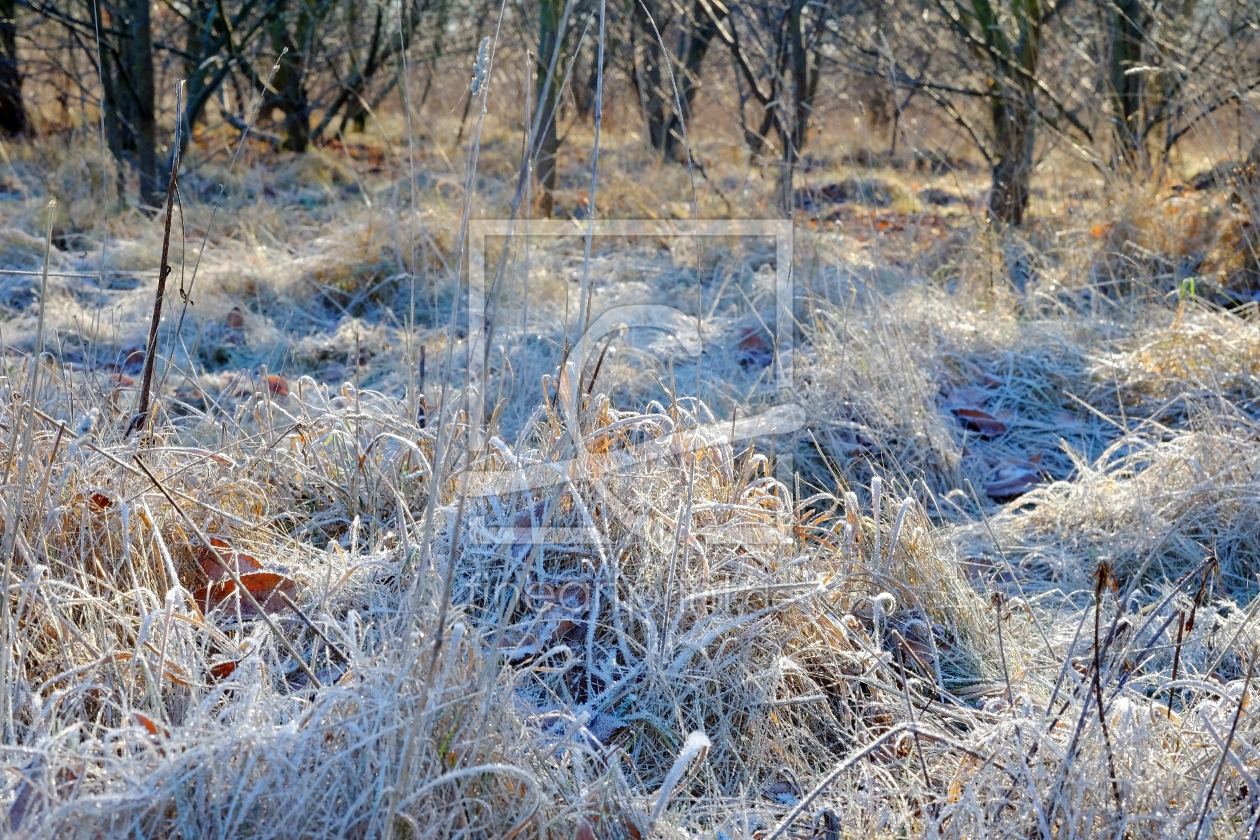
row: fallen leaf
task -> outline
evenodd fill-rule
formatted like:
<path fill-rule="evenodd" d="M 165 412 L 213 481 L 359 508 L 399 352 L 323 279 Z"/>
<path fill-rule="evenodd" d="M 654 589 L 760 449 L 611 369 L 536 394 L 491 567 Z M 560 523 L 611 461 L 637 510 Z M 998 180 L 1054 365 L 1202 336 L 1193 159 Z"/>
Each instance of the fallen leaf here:
<path fill-rule="evenodd" d="M 740 330 L 736 346 L 739 353 L 739 363 L 746 368 L 752 366 L 764 368 L 773 360 L 773 352 L 758 327 L 746 326 Z"/>
<path fill-rule="evenodd" d="M 790 780 L 781 778 L 765 786 L 763 792 L 766 797 L 785 806 L 793 806 L 799 802 L 801 794 L 798 787 Z"/>
<path fill-rule="evenodd" d="M 109 497 L 102 493 L 98 492 L 93 492 L 90 497 L 90 503 L 93 510 L 100 511 L 105 509 L 113 505 L 113 501 Z"/>
<path fill-rule="evenodd" d="M 267 614 L 276 614 L 288 608 L 283 595 L 292 600 L 296 595 L 296 582 L 282 575 L 269 572 L 255 572 L 240 575 L 241 584 L 257 601 Z M 224 580 L 194 591 L 194 598 L 203 612 L 208 613 L 232 598 L 237 597 L 236 584 L 234 580 Z M 249 600 L 241 598 L 239 606 L 242 617 L 253 617 L 258 614 Z"/>
<path fill-rule="evenodd" d="M 1028 492 L 1043 483 L 1043 479 L 1036 468 L 1036 462 L 1024 461 L 1005 464 L 998 469 L 992 481 L 985 485 L 986 495 L 996 500 L 1013 498 Z"/>
<path fill-rule="evenodd" d="M 289 390 L 286 379 L 282 376 L 278 374 L 271 374 L 267 376 L 267 385 L 271 393 L 278 396 L 284 396 L 288 394 Z"/>
<path fill-rule="evenodd" d="M 139 725 L 143 726 L 150 734 L 156 736 L 160 734 L 165 734 L 165 730 L 148 717 L 138 712 L 134 712 L 133 717 Z"/>
<path fill-rule="evenodd" d="M 218 556 L 209 547 L 199 546 L 195 551 L 200 566 L 212 584 L 232 578 L 231 571 L 220 562 L 220 558 L 230 566 L 238 575 L 262 571 L 262 564 L 251 555 L 231 549 L 230 544 L 220 538 L 211 538 L 211 545 L 217 550 Z"/>
<path fill-rule="evenodd" d="M 244 325 L 244 317 L 239 307 L 234 307 L 228 312 L 225 320 L 228 327 L 232 329 L 241 329 Z"/>
<path fill-rule="evenodd" d="M 227 660 L 218 663 L 212 664 L 209 669 L 211 676 L 217 680 L 224 680 L 233 674 L 237 664 L 235 661 Z"/>
<path fill-rule="evenodd" d="M 984 407 L 992 395 L 992 391 L 969 385 L 952 389 L 948 392 L 947 406 L 953 410 L 962 408 L 971 409 L 979 409 Z"/>
<path fill-rule="evenodd" d="M 1059 426 L 1075 426 L 1079 424 L 1079 418 L 1073 413 L 1065 411 L 1055 411 L 1050 415 L 1052 422 Z"/>
<path fill-rule="evenodd" d="M 982 410 L 969 408 L 956 408 L 952 410 L 955 416 L 959 418 L 965 427 L 977 432 L 986 437 L 994 437 L 1004 434 L 1007 430 L 1006 425 L 992 415 Z"/>

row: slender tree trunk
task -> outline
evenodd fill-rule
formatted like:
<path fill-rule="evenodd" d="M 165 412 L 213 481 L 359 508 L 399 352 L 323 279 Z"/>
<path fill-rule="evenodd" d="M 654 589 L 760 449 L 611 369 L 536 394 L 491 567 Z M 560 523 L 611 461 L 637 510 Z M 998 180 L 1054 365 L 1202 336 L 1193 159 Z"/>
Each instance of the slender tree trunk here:
<path fill-rule="evenodd" d="M 714 16 L 709 15 L 702 4 L 703 0 L 696 0 L 691 17 L 692 27 L 683 54 L 683 72 L 679 81 L 682 98 L 683 115 L 687 120 L 691 120 L 691 107 L 701 86 L 700 70 L 709 49 L 718 33 L 718 23 L 728 15 L 728 8 L 719 4 L 713 5 Z"/>
<path fill-rule="evenodd" d="M 293 33 L 289 31 L 290 19 L 282 2 L 277 8 L 269 28 L 273 46 L 278 54 L 287 49 L 273 80 L 273 85 L 277 92 L 270 98 L 268 105 L 281 111 L 284 116 L 284 139 L 281 149 L 297 153 L 305 153 L 311 140 L 310 107 L 307 85 L 308 55 L 314 24 L 311 11 L 305 4 L 297 14 Z"/>
<path fill-rule="evenodd" d="M 117 199 L 120 204 L 125 201 L 125 169 L 121 122 L 119 118 L 119 105 L 116 84 L 115 64 L 107 42 L 102 42 L 99 53 L 99 64 L 102 93 L 103 120 L 107 144 L 116 165 L 116 185 Z M 88 5 L 95 28 L 99 32 L 102 28 L 102 7 L 101 0 L 88 0 Z"/>
<path fill-rule="evenodd" d="M 809 103 L 804 100 L 808 84 L 808 57 L 805 51 L 802 36 L 802 11 L 806 0 L 792 0 L 788 15 L 788 34 L 790 54 L 790 61 L 794 103 L 790 141 L 785 152 L 785 162 L 790 169 L 794 169 L 806 139 L 809 115 Z"/>
<path fill-rule="evenodd" d="M 128 41 L 122 52 L 126 59 L 126 74 L 132 107 L 135 161 L 140 180 L 140 195 L 142 203 L 159 208 L 163 197 L 163 189 L 158 180 L 156 145 L 156 104 L 152 37 L 149 0 L 124 0 L 123 11 L 125 15 Z"/>
<path fill-rule="evenodd" d="M 973 0 L 976 16 L 995 55 L 994 73 L 989 84 L 989 103 L 992 126 L 992 184 L 989 202 L 990 221 L 994 224 L 1021 225 L 1028 204 L 1035 138 L 1036 94 L 1043 21 L 1039 0 L 1024 0 L 1015 6 L 1019 40 L 1012 46 L 987 0 Z"/>
<path fill-rule="evenodd" d="M 347 126 L 352 123 L 355 131 L 361 134 L 365 129 L 368 111 L 363 100 L 367 82 L 373 77 L 377 68 L 383 21 L 383 10 L 378 6 L 375 16 L 372 36 L 367 55 L 366 64 L 362 66 L 356 58 L 351 71 L 352 83 L 349 88 L 350 94 L 338 133 L 344 133 Z"/>
<path fill-rule="evenodd" d="M 560 59 L 557 63 L 557 77 L 566 61 L 564 50 L 565 34 L 560 29 L 565 4 L 564 0 L 542 0 L 540 7 L 539 49 L 537 59 L 536 100 L 543 113 L 543 130 L 538 142 L 536 173 L 541 190 L 540 205 L 544 217 L 550 217 L 554 206 L 553 192 L 557 181 L 557 155 L 560 143 L 557 125 L 560 83 L 560 78 L 555 78 L 545 94 L 543 90 L 551 57 L 559 43 L 561 52 Z"/>
<path fill-rule="evenodd" d="M 787 12 L 786 51 L 786 69 L 789 74 L 792 98 L 790 110 L 782 107 L 779 134 L 784 147 L 778 201 L 784 212 L 790 214 L 794 208 L 794 176 L 807 141 L 813 101 L 818 82 L 818 69 L 816 65 L 811 69 L 810 56 L 803 29 L 806 0 L 792 0 Z"/>
<path fill-rule="evenodd" d="M 148 0 L 121 0 L 117 4 L 104 0 L 87 0 L 95 28 L 101 32 L 100 53 L 100 71 L 107 142 L 118 166 L 118 194 L 120 203 L 125 201 L 125 176 L 127 163 L 133 164 L 139 175 L 141 204 L 158 207 L 162 199 L 162 187 L 159 183 L 156 150 L 156 118 L 152 36 Z"/>
<path fill-rule="evenodd" d="M 635 51 L 638 66 L 634 75 L 634 80 L 647 123 L 648 139 L 654 149 L 667 150 L 673 120 L 670 110 L 671 95 L 667 96 L 664 84 L 662 69 L 665 59 L 661 34 L 667 25 L 667 20 L 657 13 L 657 7 L 653 0 L 631 0 L 635 40 L 640 48 Z"/>
<path fill-rule="evenodd" d="M 22 93 L 22 77 L 18 61 L 16 41 L 16 0 L 0 0 L 0 129 L 11 135 L 21 134 L 27 127 L 27 117 L 24 107 Z"/>
<path fill-rule="evenodd" d="M 1017 226 L 1021 224 L 1028 202 L 1035 136 L 1032 114 L 1027 97 L 1023 90 L 1000 89 L 996 84 L 990 102 L 994 133 L 994 150 L 989 210 L 992 221 Z"/>
<path fill-rule="evenodd" d="M 688 29 L 684 34 L 679 52 L 682 57 L 676 79 L 679 88 L 680 102 L 674 103 L 672 84 L 668 91 L 670 104 L 681 104 L 682 113 L 670 113 L 667 124 L 662 133 L 666 156 L 681 162 L 685 161 L 685 155 L 678 145 L 683 136 L 682 121 L 690 123 L 692 106 L 701 85 L 700 69 L 714 38 L 718 35 L 718 23 L 728 15 L 728 9 L 720 4 L 713 6 L 713 17 L 703 7 L 702 0 L 696 0 Z"/>
<path fill-rule="evenodd" d="M 1143 12 L 1139 0 L 1116 0 L 1109 11 L 1108 30 L 1110 45 L 1110 79 L 1117 112 L 1117 118 L 1114 128 L 1120 155 L 1128 165 L 1141 165 L 1144 128 L 1142 124 L 1143 77 L 1141 73 L 1128 72 L 1141 65 L 1144 36 Z"/>

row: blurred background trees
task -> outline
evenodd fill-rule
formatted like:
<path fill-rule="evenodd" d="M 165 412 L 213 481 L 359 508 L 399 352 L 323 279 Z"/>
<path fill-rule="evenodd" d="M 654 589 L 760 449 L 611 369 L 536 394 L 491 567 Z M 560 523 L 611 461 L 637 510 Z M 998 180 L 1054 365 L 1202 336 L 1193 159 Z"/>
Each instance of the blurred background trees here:
<path fill-rule="evenodd" d="M 1062 148 L 1102 172 L 1146 177 L 1163 171 L 1173 150 L 1188 136 L 1231 133 L 1239 156 L 1250 152 L 1260 75 L 1260 0 L 609 0 L 522 0 L 508 5 L 472 0 L 0 0 L 0 131 L 13 135 L 70 126 L 101 132 L 116 166 L 119 199 L 154 206 L 171 156 L 175 79 L 187 78 L 184 143 L 207 125 L 231 126 L 284 153 L 300 154 L 410 109 L 413 124 L 435 100 L 469 118 L 471 67 L 480 37 L 497 31 L 496 80 L 518 118 L 538 127 L 530 151 L 542 211 L 549 214 L 567 127 L 591 119 L 596 88 L 598 15 L 605 10 L 605 110 L 638 132 L 666 165 L 704 165 L 687 147 L 697 137 L 728 133 L 779 185 L 779 204 L 790 212 L 811 156 L 861 155 L 896 163 L 940 154 L 925 125 L 961 139 L 949 154 L 977 156 L 992 173 L 987 212 L 994 225 L 1022 224 L 1039 158 L 1050 148 Z M 840 131 L 841 118 L 863 119 L 871 141 L 855 149 L 851 131 Z"/>

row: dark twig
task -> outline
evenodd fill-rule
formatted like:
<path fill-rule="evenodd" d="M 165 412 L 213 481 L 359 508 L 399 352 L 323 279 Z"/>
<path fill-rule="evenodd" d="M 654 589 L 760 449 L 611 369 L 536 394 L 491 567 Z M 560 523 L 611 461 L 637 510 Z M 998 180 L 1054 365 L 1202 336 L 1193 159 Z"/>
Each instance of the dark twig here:
<path fill-rule="evenodd" d="M 1171 682 L 1175 683 L 1178 676 L 1179 667 L 1182 648 L 1184 631 L 1186 624 L 1181 610 L 1177 610 L 1178 629 L 1177 640 L 1175 648 Z M 1175 692 L 1175 688 L 1171 687 L 1169 689 L 1167 713 L 1168 720 L 1172 718 L 1172 709 Z"/>
<path fill-rule="evenodd" d="M 1249 661 L 1248 669 L 1231 727 L 1223 748 L 1222 753 L 1206 795 L 1195 831 L 1192 836 L 1194 840 L 1199 840 L 1214 791 L 1230 752 L 1231 746 L 1236 734 L 1242 712 L 1247 703 L 1247 697 L 1256 664 L 1256 654 L 1254 650 Z"/>
<path fill-rule="evenodd" d="M 347 667 L 352 664 L 348 656 L 339 649 L 314 623 L 288 595 L 278 588 L 276 592 L 288 607 L 293 610 L 299 618 L 325 645 L 331 653 Z"/>
<path fill-rule="evenodd" d="M 1123 811 L 1109 730 L 1107 725 L 1101 679 L 1100 621 L 1103 589 L 1109 584 L 1114 588 L 1115 582 L 1108 564 L 1101 562 L 1098 567 L 1095 594 L 1094 637 L 1094 657 L 1093 680 L 1097 710 L 1107 756 L 1110 779 L 1118 811 Z"/>
<path fill-rule="evenodd" d="M 152 382 L 157 350 L 159 330 L 167 278 L 171 270 L 169 262 L 169 251 L 175 194 L 177 189 L 182 121 L 177 121 L 172 161 L 168 182 L 165 227 L 153 314 L 146 350 L 138 410 L 128 426 L 126 437 L 142 427 L 148 422 Z M 181 80 L 177 83 L 176 96 L 176 114 L 182 113 L 182 99 L 185 82 Z"/>

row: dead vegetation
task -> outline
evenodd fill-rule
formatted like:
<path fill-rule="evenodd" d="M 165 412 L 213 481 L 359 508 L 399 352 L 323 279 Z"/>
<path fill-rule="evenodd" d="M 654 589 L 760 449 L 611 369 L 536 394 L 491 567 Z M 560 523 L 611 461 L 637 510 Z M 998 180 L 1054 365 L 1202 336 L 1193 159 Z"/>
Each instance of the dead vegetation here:
<path fill-rule="evenodd" d="M 772 252 L 765 242 L 704 248 L 678 237 L 599 242 L 587 260 L 580 235 L 509 253 L 479 428 L 466 387 L 470 338 L 458 265 L 462 179 L 433 176 L 412 208 L 367 168 L 402 152 L 396 146 L 360 161 L 344 147 L 219 174 L 232 189 L 212 227 L 213 194 L 189 178 L 174 286 L 185 293 L 163 324 L 157 410 L 149 431 L 128 438 L 162 238 L 158 221 L 94 210 L 73 185 L 87 164 L 20 150 L 23 184 L 47 168 L 46 192 L 64 188 L 61 248 L 45 249 L 41 193 L 5 206 L 4 268 L 55 271 L 41 297 L 31 275 L 6 275 L 0 435 L 7 593 L 2 668 L 6 831 L 23 836 L 477 837 L 1252 836 L 1260 759 L 1253 717 L 1258 480 L 1255 307 L 1213 291 L 1246 289 L 1247 262 L 1232 234 L 1246 206 L 1185 189 L 1114 204 L 1065 197 L 1020 233 L 992 231 L 915 171 L 837 166 L 797 215 L 792 388 L 777 385 Z M 650 299 L 701 312 L 706 353 L 691 359 L 658 332 L 626 330 L 579 367 L 564 344 L 585 287 L 599 309 Z M 605 188 L 627 215 L 679 215 L 656 194 L 683 195 L 687 173 L 636 159 L 633 149 L 613 153 Z M 743 434 L 739 420 L 794 401 L 806 422 L 794 437 Z M 510 205 L 511 168 L 491 149 L 479 197 L 490 216 Z M 772 206 L 773 182 L 715 164 L 711 182 L 741 177 L 749 213 Z M 576 163 L 554 195 L 560 206 L 580 206 Z M 723 196 L 702 186 L 693 212 L 721 212 Z"/>

